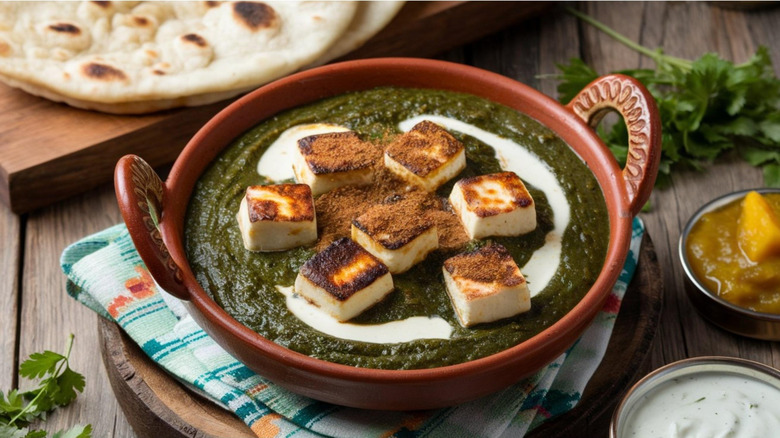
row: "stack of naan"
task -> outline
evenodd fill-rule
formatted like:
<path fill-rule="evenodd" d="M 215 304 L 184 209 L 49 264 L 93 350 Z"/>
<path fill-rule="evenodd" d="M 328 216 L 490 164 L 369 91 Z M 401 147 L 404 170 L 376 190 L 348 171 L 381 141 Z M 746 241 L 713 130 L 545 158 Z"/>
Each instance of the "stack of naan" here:
<path fill-rule="evenodd" d="M 231 2 L 129 2 L 84 1 L 80 2 L 0 2 L 0 80 L 30 93 L 81 108 L 121 114 L 137 114 L 184 106 L 201 105 L 232 97 L 300 69 L 320 65 L 354 50 L 385 26 L 399 10 L 403 2 L 337 2 L 331 1 Z"/>

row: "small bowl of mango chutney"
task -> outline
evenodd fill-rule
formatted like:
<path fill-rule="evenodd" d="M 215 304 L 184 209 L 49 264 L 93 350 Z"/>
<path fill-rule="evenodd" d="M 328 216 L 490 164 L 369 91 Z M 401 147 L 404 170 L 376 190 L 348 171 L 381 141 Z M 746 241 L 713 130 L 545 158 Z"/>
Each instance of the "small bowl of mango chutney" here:
<path fill-rule="evenodd" d="M 714 324 L 739 335 L 768 340 L 780 340 L 780 188 L 761 188 L 740 191 L 721 196 L 702 206 L 691 218 L 683 230 L 679 244 L 679 255 L 688 280 L 686 291 L 690 300 L 701 314 Z"/>

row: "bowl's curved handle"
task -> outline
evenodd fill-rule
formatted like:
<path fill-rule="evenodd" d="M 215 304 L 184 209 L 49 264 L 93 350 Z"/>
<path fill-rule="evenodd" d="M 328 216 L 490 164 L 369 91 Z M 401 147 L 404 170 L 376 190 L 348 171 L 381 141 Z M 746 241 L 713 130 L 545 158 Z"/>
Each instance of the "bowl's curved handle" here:
<path fill-rule="evenodd" d="M 622 171 L 629 198 L 629 210 L 632 215 L 637 214 L 649 198 L 656 179 L 661 153 L 661 122 L 656 103 L 649 91 L 637 80 L 629 76 L 618 74 L 611 74 L 596 79 L 579 92 L 566 106 L 594 129 L 610 109 L 619 112 L 627 126 L 629 148 L 625 166 Z"/>
<path fill-rule="evenodd" d="M 164 290 L 181 299 L 189 299 L 189 293 L 183 282 L 183 274 L 181 269 L 172 258 L 158 228 L 164 213 L 165 186 L 151 166 L 138 156 L 126 155 L 119 160 L 115 169 L 114 179 L 116 195 L 121 213 L 137 251 L 154 279 Z"/>

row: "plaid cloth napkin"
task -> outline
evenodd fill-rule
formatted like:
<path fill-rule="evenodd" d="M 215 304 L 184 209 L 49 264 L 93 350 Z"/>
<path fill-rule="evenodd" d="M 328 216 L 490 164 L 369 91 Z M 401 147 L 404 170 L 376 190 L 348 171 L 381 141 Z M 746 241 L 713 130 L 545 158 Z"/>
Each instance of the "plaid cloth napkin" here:
<path fill-rule="evenodd" d="M 520 437 L 547 419 L 572 409 L 581 397 L 582 392 L 604 355 L 620 304 L 636 266 L 644 225 L 638 218 L 634 220 L 630 251 L 624 268 L 604 308 L 597 316 L 594 323 L 569 350 L 536 374 L 506 389 L 474 401 L 453 407 L 419 412 L 391 412 L 362 410 L 323 403 L 289 392 L 258 375 L 233 358 L 213 341 L 193 320 L 179 301 L 157 287 L 137 253 L 124 225 L 117 225 L 81 240 L 66 248 L 61 258 L 61 266 L 68 278 L 67 291 L 71 296 L 104 317 L 116 322 L 159 365 L 195 390 L 208 396 L 240 417 L 258 437 L 321 436 L 352 437 Z"/>

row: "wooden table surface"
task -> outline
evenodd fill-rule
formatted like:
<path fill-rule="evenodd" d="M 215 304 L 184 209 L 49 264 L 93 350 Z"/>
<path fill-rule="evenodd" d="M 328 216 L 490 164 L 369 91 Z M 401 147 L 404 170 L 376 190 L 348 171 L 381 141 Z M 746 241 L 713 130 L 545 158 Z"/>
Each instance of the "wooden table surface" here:
<path fill-rule="evenodd" d="M 115 399 L 101 362 L 96 327 L 96 315 L 67 296 L 64 277 L 58 264 L 61 251 L 70 243 L 121 221 L 110 183 L 85 194 L 20 216 L 0 205 L 0 390 L 29 385 L 28 381 L 20 381 L 16 372 L 19 362 L 34 352 L 46 349 L 62 351 L 68 332 L 76 335 L 72 367 L 86 376 L 86 390 L 73 404 L 52 414 L 44 428 L 53 431 L 78 423 L 92 423 L 95 437 L 130 437 L 134 435 Z M 732 335 L 709 324 L 696 313 L 684 295 L 683 274 L 676 251 L 679 234 L 689 216 L 705 201 L 729 191 L 762 186 L 761 172 L 732 157 L 710 167 L 706 173 L 678 172 L 667 190 L 655 190 L 651 199 L 653 210 L 641 215 L 654 242 L 665 287 L 664 308 L 650 360 L 652 368 L 688 357 L 707 355 L 737 356 L 780 367 L 780 343 L 759 341 Z M 714 3 L 628 2 L 624 3 L 584 3 L 577 7 L 648 47 L 662 46 L 671 55 L 694 58 L 709 50 L 738 62 L 746 60 L 760 44 L 769 47 L 776 73 L 780 73 L 780 8 L 770 3 L 758 9 L 725 9 Z M 554 11 L 539 18 L 514 25 L 501 32 L 441 55 L 445 59 L 474 65 L 517 79 L 555 97 L 556 82 L 539 76 L 555 72 L 555 64 L 565 62 L 572 57 L 581 57 L 602 74 L 615 69 L 653 67 L 653 63 L 561 11 Z M 604 430 L 582 436 L 605 436 Z"/>

